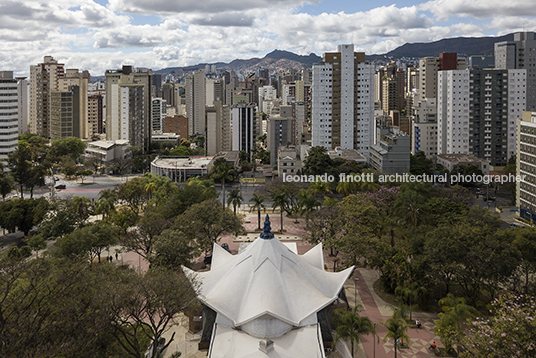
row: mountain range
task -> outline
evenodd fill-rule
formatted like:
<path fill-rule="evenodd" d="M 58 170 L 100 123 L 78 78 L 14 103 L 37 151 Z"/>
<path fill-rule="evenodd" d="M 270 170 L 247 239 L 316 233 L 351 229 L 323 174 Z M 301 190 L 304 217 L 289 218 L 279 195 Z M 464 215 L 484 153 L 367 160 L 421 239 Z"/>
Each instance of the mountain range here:
<path fill-rule="evenodd" d="M 513 33 L 499 37 L 461 37 L 445 39 L 428 43 L 407 43 L 387 53 L 378 55 L 367 55 L 366 58 L 370 61 L 394 60 L 406 58 L 420 58 L 429 56 L 438 57 L 441 52 L 453 52 L 457 53 L 461 56 L 480 55 L 492 55 L 494 52 L 494 43 L 504 41 L 513 41 Z M 262 58 L 236 59 L 228 63 L 218 62 L 207 65 L 216 65 L 216 68 L 239 71 L 244 70 L 249 72 L 261 69 L 268 69 L 270 70 L 283 68 L 300 70 L 306 68 L 311 68 L 313 64 L 321 62 L 321 57 L 313 53 L 309 54 L 308 56 L 298 55 L 288 51 L 278 50 L 274 50 L 266 55 Z M 202 63 L 196 65 L 184 67 L 175 67 L 167 68 L 155 71 L 156 74 L 165 74 L 177 72 L 186 72 L 205 68 L 207 63 Z"/>

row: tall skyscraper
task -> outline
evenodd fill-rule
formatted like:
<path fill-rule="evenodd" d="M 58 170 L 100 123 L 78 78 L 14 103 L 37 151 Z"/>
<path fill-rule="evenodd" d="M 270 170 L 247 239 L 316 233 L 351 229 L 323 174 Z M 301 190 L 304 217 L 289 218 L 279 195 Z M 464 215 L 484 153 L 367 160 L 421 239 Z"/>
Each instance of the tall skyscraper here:
<path fill-rule="evenodd" d="M 51 93 L 55 91 L 59 91 L 59 86 L 58 79 L 65 76 L 64 69 L 64 65 L 59 63 L 51 56 L 45 56 L 43 63 L 30 67 L 30 131 L 46 138 L 50 138 L 50 107 Z"/>
<path fill-rule="evenodd" d="M 50 131 L 50 138 L 54 140 L 73 136 L 84 139 L 89 137 L 88 112 L 88 84 L 90 79 L 90 75 L 88 71 L 79 72 L 77 69 L 67 69 L 63 77 L 58 78 L 58 91 L 51 91 L 50 114 L 51 118 Z"/>
<path fill-rule="evenodd" d="M 151 96 L 152 70 L 144 71 L 140 69 L 136 69 L 131 66 L 123 66 L 121 70 L 106 70 L 106 134 L 107 140 L 128 140 L 131 146 L 148 150 L 150 144 L 151 132 L 150 124 L 151 104 Z"/>
<path fill-rule="evenodd" d="M 246 151 L 249 155 L 255 144 L 255 104 L 243 104 L 234 105 L 231 109 L 232 151 Z"/>
<path fill-rule="evenodd" d="M 495 68 L 500 69 L 526 69 L 527 73 L 527 111 L 536 111 L 536 41 L 534 37 L 534 32 L 519 32 L 514 34 L 514 41 L 508 41 L 495 43 Z"/>
<path fill-rule="evenodd" d="M 189 135 L 198 134 L 204 135 L 206 131 L 205 117 L 206 91 L 205 72 L 202 70 L 197 70 L 193 74 L 186 77 L 186 114 L 189 120 L 188 127 Z"/>
<path fill-rule="evenodd" d="M 470 154 L 489 161 L 491 165 L 498 166 L 506 165 L 508 159 L 515 154 L 516 140 L 516 119 L 521 117 L 526 104 L 526 70 L 507 70 L 487 69 L 485 70 L 462 70 L 440 71 L 438 79 L 438 152 L 442 154 Z"/>
<path fill-rule="evenodd" d="M 312 105 L 312 146 L 322 146 L 329 149 L 339 147 L 343 149 L 356 149 L 368 159 L 370 146 L 373 142 L 374 110 L 374 66 L 365 62 L 365 54 L 354 52 L 354 45 L 338 45 L 338 52 L 324 53 L 322 63 L 313 66 Z"/>
<path fill-rule="evenodd" d="M 102 94 L 93 94 L 88 96 L 88 138 L 94 137 L 100 134 L 104 133 L 104 99 Z"/>
<path fill-rule="evenodd" d="M 522 118 L 517 120 L 517 149 L 516 162 L 517 175 L 521 175 L 521 181 L 516 183 L 517 194 L 516 198 L 520 216 L 532 222 L 536 222 L 536 146 L 536 112 L 527 111 L 522 113 Z"/>
<path fill-rule="evenodd" d="M 18 113 L 19 118 L 18 125 L 19 135 L 28 131 L 29 129 L 29 105 L 30 99 L 29 84 L 25 77 L 16 77 L 17 82 L 18 100 L 18 106 L 19 104 Z"/>
<path fill-rule="evenodd" d="M 151 126 L 152 134 L 162 134 L 164 130 L 164 120 L 167 114 L 167 103 L 165 99 L 159 98 L 153 98 L 151 102 Z"/>
<path fill-rule="evenodd" d="M 8 154 L 13 152 L 17 149 L 19 131 L 18 130 L 19 110 L 18 96 L 17 79 L 13 79 L 13 71 L 0 71 L 0 98 L 2 99 L 0 102 L 0 162 L 7 163 Z"/>

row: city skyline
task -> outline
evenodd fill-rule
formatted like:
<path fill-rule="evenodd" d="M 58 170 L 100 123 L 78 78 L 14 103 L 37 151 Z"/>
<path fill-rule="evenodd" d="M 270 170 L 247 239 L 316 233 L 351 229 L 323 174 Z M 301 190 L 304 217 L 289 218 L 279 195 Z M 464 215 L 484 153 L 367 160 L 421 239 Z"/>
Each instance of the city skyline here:
<path fill-rule="evenodd" d="M 106 69 L 119 68 L 123 64 L 156 69 L 222 61 L 226 62 L 238 58 L 261 57 L 275 49 L 291 51 L 302 55 L 332 51 L 341 43 L 354 43 L 356 51 L 363 51 L 369 54 L 382 54 L 406 43 L 435 41 L 440 39 L 461 36 L 498 36 L 517 31 L 531 31 L 536 29 L 536 11 L 529 0 L 505 2 L 497 1 L 438 0 L 428 1 L 404 0 L 393 4 L 384 0 L 368 4 L 332 0 L 307 2 L 299 0 L 274 1 L 260 0 L 231 2 L 219 0 L 200 2 L 190 1 L 172 2 L 161 0 L 67 0 L 49 1 L 27 0 L 23 1 L 3 1 L 0 5 L 0 49 L 0 69 L 14 71 L 15 75 L 29 75 L 29 65 L 35 65 L 46 55 L 53 56 L 66 67 L 90 71 L 93 75 L 102 76 Z"/>

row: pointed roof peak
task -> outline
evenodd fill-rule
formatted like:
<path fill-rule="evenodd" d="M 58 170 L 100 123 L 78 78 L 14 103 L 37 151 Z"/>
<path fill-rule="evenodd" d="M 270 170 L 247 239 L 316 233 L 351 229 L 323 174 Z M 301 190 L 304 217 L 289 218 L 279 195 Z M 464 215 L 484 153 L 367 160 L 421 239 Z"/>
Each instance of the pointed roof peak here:
<path fill-rule="evenodd" d="M 263 232 L 260 234 L 260 238 L 267 240 L 272 239 L 274 238 L 274 234 L 271 232 L 271 228 L 269 216 L 267 213 L 266 218 L 264 224 Z"/>

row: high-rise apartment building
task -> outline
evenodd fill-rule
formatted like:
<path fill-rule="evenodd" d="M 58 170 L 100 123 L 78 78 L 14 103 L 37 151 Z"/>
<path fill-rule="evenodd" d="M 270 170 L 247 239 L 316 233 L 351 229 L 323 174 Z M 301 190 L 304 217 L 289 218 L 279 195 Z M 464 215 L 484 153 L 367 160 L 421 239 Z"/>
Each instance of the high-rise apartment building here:
<path fill-rule="evenodd" d="M 516 188 L 517 192 L 516 199 L 516 204 L 519 208 L 519 215 L 524 218 L 532 222 L 536 222 L 536 112 L 525 111 L 520 119 L 517 120 L 517 137 L 516 164 L 517 174 L 522 179 L 516 183 Z"/>
<path fill-rule="evenodd" d="M 221 152 L 232 150 L 233 146 L 231 119 L 231 110 L 230 106 L 225 105 L 220 101 L 215 101 L 213 106 L 206 107 L 206 119 L 207 123 L 206 142 L 206 151 L 207 155 L 216 155 Z"/>
<path fill-rule="evenodd" d="M 67 69 L 63 77 L 58 78 L 58 91 L 51 91 L 50 114 L 50 139 L 55 140 L 73 136 L 84 139 L 89 137 L 88 112 L 88 84 L 90 79 L 90 75 L 88 71 L 79 72 L 77 69 Z"/>
<path fill-rule="evenodd" d="M 100 134 L 104 134 L 104 98 L 102 94 L 93 94 L 88 96 L 88 134 L 88 138 L 96 137 Z"/>
<path fill-rule="evenodd" d="M 373 141 L 374 111 L 374 67 L 370 64 L 365 62 L 365 54 L 354 52 L 354 45 L 338 45 L 338 52 L 324 53 L 322 63 L 313 66 L 312 107 L 312 145 L 333 149 L 337 147 L 344 149 L 355 149 L 368 159 L 369 148 Z"/>
<path fill-rule="evenodd" d="M 105 74 L 106 78 L 106 134 L 107 140 L 128 140 L 131 146 L 148 150 L 150 144 L 151 132 L 150 124 L 151 110 L 151 96 L 152 70 L 144 71 L 140 69 L 136 69 L 131 66 L 123 66 L 122 69 L 114 70 L 107 70 Z"/>
<path fill-rule="evenodd" d="M 527 73 L 527 111 L 536 111 L 536 41 L 534 37 L 534 32 L 519 32 L 514 34 L 514 40 L 495 43 L 494 49 L 495 51 L 495 68 L 500 69 L 526 69 Z"/>
<path fill-rule="evenodd" d="M 438 153 L 443 154 L 470 154 L 489 161 L 491 165 L 506 165 L 508 159 L 515 154 L 516 132 L 516 119 L 520 117 L 526 105 L 526 70 L 502 70 L 490 69 L 488 70 L 462 70 L 440 71 L 438 78 Z"/>
<path fill-rule="evenodd" d="M 167 114 L 167 103 L 165 99 L 159 98 L 153 98 L 151 102 L 151 126 L 152 134 L 162 134 L 164 130 L 164 120 Z"/>
<path fill-rule="evenodd" d="M 246 151 L 249 155 L 255 145 L 255 104 L 240 104 L 232 106 L 231 110 L 231 120 L 232 142 L 232 151 Z"/>
<path fill-rule="evenodd" d="M 19 107 L 18 110 L 18 114 L 19 118 L 18 123 L 18 127 L 19 135 L 28 131 L 29 131 L 29 101 L 30 96 L 29 89 L 29 84 L 25 77 L 16 77 L 17 82 L 18 102 Z"/>
<path fill-rule="evenodd" d="M 59 63 L 51 56 L 45 56 L 43 63 L 30 67 L 30 131 L 46 138 L 50 138 L 50 107 L 51 93 L 55 91 L 59 91 L 59 86 L 58 79 L 65 76 L 64 65 Z"/>
<path fill-rule="evenodd" d="M 206 94 L 205 72 L 202 70 L 197 70 L 193 74 L 186 77 L 186 114 L 189 120 L 188 127 L 189 135 L 200 134 L 204 134 L 206 130 L 205 116 Z"/>
<path fill-rule="evenodd" d="M 6 164 L 8 155 L 17 149 L 19 130 L 18 132 L 19 111 L 17 79 L 13 78 L 13 71 L 0 71 L 0 163 L 3 162 Z"/>

